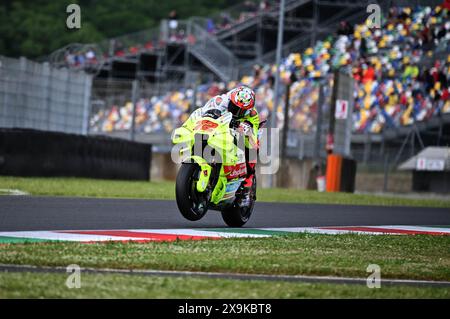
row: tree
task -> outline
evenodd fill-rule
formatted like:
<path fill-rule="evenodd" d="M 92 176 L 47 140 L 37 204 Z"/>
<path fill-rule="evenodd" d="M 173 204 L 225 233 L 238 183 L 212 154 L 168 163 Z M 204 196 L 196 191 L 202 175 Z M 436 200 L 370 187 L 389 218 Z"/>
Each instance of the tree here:
<path fill-rule="evenodd" d="M 2 0 L 0 7 L 0 54 L 14 57 L 23 56 L 34 58 L 49 54 L 57 49 L 74 42 L 89 43 L 97 42 L 103 39 L 133 32 L 157 26 L 160 20 L 166 18 L 170 10 L 176 9 L 182 20 L 191 16 L 204 16 L 213 14 L 240 1 L 236 0 L 231 1 L 221 0 L 210 1 L 206 0 L 172 0 L 168 1 L 154 0 L 129 0 L 125 1 L 115 0 L 73 0 L 69 3 L 78 3 L 81 8 L 81 29 L 69 30 L 65 25 L 67 16 L 66 9 L 67 1 L 36 0 L 32 1 L 20 0 Z"/>

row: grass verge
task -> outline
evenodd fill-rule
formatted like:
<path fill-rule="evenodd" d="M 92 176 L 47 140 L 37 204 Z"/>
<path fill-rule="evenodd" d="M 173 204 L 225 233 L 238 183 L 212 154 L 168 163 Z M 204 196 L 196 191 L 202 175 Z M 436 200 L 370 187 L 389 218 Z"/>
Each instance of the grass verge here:
<path fill-rule="evenodd" d="M 368 277 L 366 270 L 369 264 L 380 265 L 382 278 L 394 278 L 450 281 L 450 236 L 428 236 L 424 235 L 412 236 L 379 235 L 375 236 L 350 234 L 346 235 L 328 235 L 303 233 L 269 238 L 255 238 L 191 241 L 135 243 L 119 243 L 115 242 L 95 244 L 64 243 L 60 242 L 44 244 L 40 243 L 12 244 L 0 246 L 0 264 L 22 264 L 52 266 L 65 266 L 78 263 L 81 267 L 135 269 L 184 270 L 216 272 L 338 276 L 349 277 Z"/>
<path fill-rule="evenodd" d="M 142 276 L 110 274 L 81 274 L 81 287 L 77 289 L 68 289 L 65 284 L 68 274 L 40 273 L 0 273 L 0 298 L 450 298 L 450 289 L 440 288 L 402 286 L 383 286 L 379 289 L 370 289 L 363 285 L 356 284 L 352 285 L 294 283 L 284 282 L 247 281 L 216 279 Z"/>
<path fill-rule="evenodd" d="M 60 196 L 77 196 L 111 198 L 128 198 L 151 199 L 160 199 L 171 200 L 175 199 L 174 188 L 174 182 L 117 181 L 115 180 L 105 180 L 74 178 L 34 178 L 10 177 L 0 176 L 0 189 L 17 189 L 35 195 Z M 436 199 L 419 199 L 399 198 L 388 196 L 384 196 L 360 194 L 332 193 L 321 193 L 313 191 L 290 189 L 271 188 L 273 189 L 258 189 L 258 200 L 270 202 L 312 203 L 329 204 L 368 205 L 399 206 L 441 207 L 450 208 L 450 200 Z"/>

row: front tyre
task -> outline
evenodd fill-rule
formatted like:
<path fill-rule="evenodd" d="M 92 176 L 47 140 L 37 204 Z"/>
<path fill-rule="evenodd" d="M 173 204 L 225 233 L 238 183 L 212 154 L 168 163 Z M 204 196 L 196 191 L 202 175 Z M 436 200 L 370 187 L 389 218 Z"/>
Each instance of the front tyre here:
<path fill-rule="evenodd" d="M 181 166 L 176 179 L 176 200 L 178 208 L 183 216 L 190 221 L 196 221 L 202 218 L 207 213 L 207 201 L 204 193 L 199 193 L 196 189 L 196 183 L 199 177 L 200 167 L 196 164 L 183 163 Z"/>

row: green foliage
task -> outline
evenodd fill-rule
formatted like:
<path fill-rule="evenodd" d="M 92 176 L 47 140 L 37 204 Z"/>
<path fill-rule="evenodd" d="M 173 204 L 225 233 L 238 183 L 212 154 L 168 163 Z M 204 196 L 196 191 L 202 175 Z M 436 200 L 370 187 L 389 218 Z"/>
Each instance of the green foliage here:
<path fill-rule="evenodd" d="M 32 1 L 18 0 L 2 0 L 0 4 L 0 55 L 12 56 L 16 57 L 22 55 L 32 58 L 48 54 L 65 45 L 75 42 L 89 43 L 96 42 L 102 39 L 129 33 L 157 26 L 160 20 L 166 18 L 171 10 L 176 10 L 180 19 L 184 19 L 193 16 L 207 16 L 241 1 L 235 0 L 231 1 L 221 0 L 210 1 L 206 0 L 172 0 L 168 1 L 146 0 L 129 0 L 125 1 L 113 0 L 76 0 L 64 1 L 36 0 Z M 66 26 L 67 13 L 65 8 L 72 3 L 78 3 L 81 8 L 81 29 L 69 30 Z"/>

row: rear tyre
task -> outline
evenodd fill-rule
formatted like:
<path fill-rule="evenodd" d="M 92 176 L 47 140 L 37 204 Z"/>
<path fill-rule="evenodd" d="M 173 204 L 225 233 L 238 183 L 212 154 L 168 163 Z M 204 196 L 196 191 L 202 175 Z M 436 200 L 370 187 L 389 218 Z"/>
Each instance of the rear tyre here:
<path fill-rule="evenodd" d="M 252 190 L 250 195 L 251 201 L 250 205 L 247 207 L 242 207 L 238 206 L 236 202 L 230 207 L 222 210 L 222 217 L 226 224 L 230 227 L 241 227 L 247 223 L 253 211 L 256 198 L 256 177 L 254 177 L 253 182 Z"/>
<path fill-rule="evenodd" d="M 200 171 L 200 167 L 196 164 L 183 163 L 181 166 L 176 179 L 176 200 L 178 208 L 183 216 L 190 221 L 196 221 L 201 219 L 207 212 L 207 201 L 204 193 L 197 192 L 196 185 Z"/>
<path fill-rule="evenodd" d="M 222 217 L 226 224 L 230 227 L 241 227 L 248 221 L 253 209 L 254 202 L 248 207 L 244 208 L 238 207 L 240 206 L 235 205 L 222 211 Z"/>

